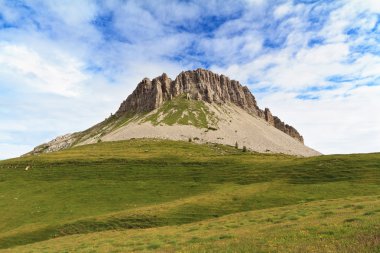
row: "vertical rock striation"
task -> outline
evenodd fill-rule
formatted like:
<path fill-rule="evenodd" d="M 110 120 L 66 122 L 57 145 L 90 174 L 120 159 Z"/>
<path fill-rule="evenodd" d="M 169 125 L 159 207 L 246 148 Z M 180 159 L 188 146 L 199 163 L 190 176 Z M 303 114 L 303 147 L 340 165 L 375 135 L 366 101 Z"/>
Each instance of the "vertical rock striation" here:
<path fill-rule="evenodd" d="M 120 106 L 116 113 L 117 117 L 127 113 L 138 113 L 151 111 L 161 106 L 164 102 L 182 94 L 186 94 L 188 98 L 219 104 L 232 103 L 242 108 L 252 115 L 264 119 L 271 125 L 282 131 L 292 137 L 303 143 L 303 138 L 295 128 L 284 123 L 277 117 L 272 115 L 269 109 L 261 110 L 258 106 L 255 98 L 246 86 L 242 86 L 238 81 L 232 80 L 223 75 L 219 75 L 207 70 L 201 69 L 182 72 L 172 81 L 165 73 L 158 77 L 152 80 L 145 78 L 141 81 L 133 92 Z"/>

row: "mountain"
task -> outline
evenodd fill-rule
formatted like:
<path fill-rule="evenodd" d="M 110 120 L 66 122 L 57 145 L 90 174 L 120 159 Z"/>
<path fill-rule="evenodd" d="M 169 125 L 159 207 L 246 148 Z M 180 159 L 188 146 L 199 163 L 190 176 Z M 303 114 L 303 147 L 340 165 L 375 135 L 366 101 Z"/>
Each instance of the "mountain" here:
<path fill-rule="evenodd" d="M 28 154 L 34 154 L 52 152 L 76 146 L 106 141 L 126 140 L 136 138 L 154 138 L 192 141 L 202 143 L 217 143 L 229 145 L 245 146 L 249 150 L 259 152 L 282 153 L 301 156 L 314 156 L 320 153 L 304 145 L 303 136 L 293 127 L 287 124 L 272 114 L 268 108 L 262 110 L 258 106 L 255 98 L 246 86 L 242 86 L 239 82 L 203 69 L 181 72 L 173 81 L 165 73 L 153 79 L 144 78 L 129 97 L 122 102 L 117 112 L 102 122 L 84 131 L 58 137 L 50 142 L 38 146 Z"/>

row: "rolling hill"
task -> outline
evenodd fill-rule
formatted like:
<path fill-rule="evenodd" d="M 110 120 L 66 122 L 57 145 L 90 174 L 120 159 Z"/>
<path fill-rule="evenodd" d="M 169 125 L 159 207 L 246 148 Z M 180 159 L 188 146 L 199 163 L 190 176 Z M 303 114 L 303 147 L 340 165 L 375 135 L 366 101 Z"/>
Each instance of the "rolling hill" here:
<path fill-rule="evenodd" d="M 0 252 L 118 252 L 141 251 L 174 252 L 380 252 L 380 154 L 333 155 L 304 158 L 280 154 L 262 154 L 217 144 L 199 144 L 191 142 L 151 139 L 134 139 L 125 141 L 103 142 L 75 147 L 56 152 L 0 161 Z"/>

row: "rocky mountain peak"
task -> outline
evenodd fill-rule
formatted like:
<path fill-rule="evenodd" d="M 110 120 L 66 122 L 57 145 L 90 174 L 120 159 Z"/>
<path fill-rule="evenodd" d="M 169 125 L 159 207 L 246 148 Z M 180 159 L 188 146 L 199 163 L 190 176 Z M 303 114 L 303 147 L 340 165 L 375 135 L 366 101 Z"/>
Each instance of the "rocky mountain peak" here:
<path fill-rule="evenodd" d="M 115 115 L 120 116 L 126 114 L 132 114 L 144 112 L 149 112 L 160 107 L 164 102 L 186 93 L 187 99 L 201 100 L 210 103 L 215 103 L 219 105 L 231 103 L 240 107 L 253 116 L 260 118 L 268 122 L 268 124 L 273 126 L 294 138 L 303 143 L 303 138 L 294 127 L 284 123 L 277 117 L 272 115 L 269 109 L 261 110 L 258 106 L 255 98 L 247 87 L 241 85 L 237 80 L 232 80 L 224 75 L 220 75 L 201 68 L 195 70 L 183 71 L 173 80 L 164 73 L 160 76 L 153 79 L 144 78 L 133 92 L 120 106 Z"/>

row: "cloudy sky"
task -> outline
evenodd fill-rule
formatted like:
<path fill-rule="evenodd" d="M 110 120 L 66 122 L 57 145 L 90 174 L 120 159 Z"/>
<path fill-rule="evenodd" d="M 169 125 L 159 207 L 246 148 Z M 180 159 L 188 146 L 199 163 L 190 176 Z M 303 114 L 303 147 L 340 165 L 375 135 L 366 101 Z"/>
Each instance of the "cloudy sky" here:
<path fill-rule="evenodd" d="M 173 78 L 181 71 L 203 67 L 231 77 L 248 86 L 256 97 L 261 108 L 269 107 L 274 114 L 295 127 L 304 135 L 306 144 L 326 154 L 380 151 L 380 0 L 281 0 L 275 1 L 267 0 L 188 0 L 176 1 L 154 0 L 118 1 L 62 0 L 58 1 L 42 0 L 0 0 L 0 159 L 17 156 L 58 135 L 85 129 L 109 116 L 132 91 L 140 80 L 145 77 L 153 78 L 164 72 Z"/>

